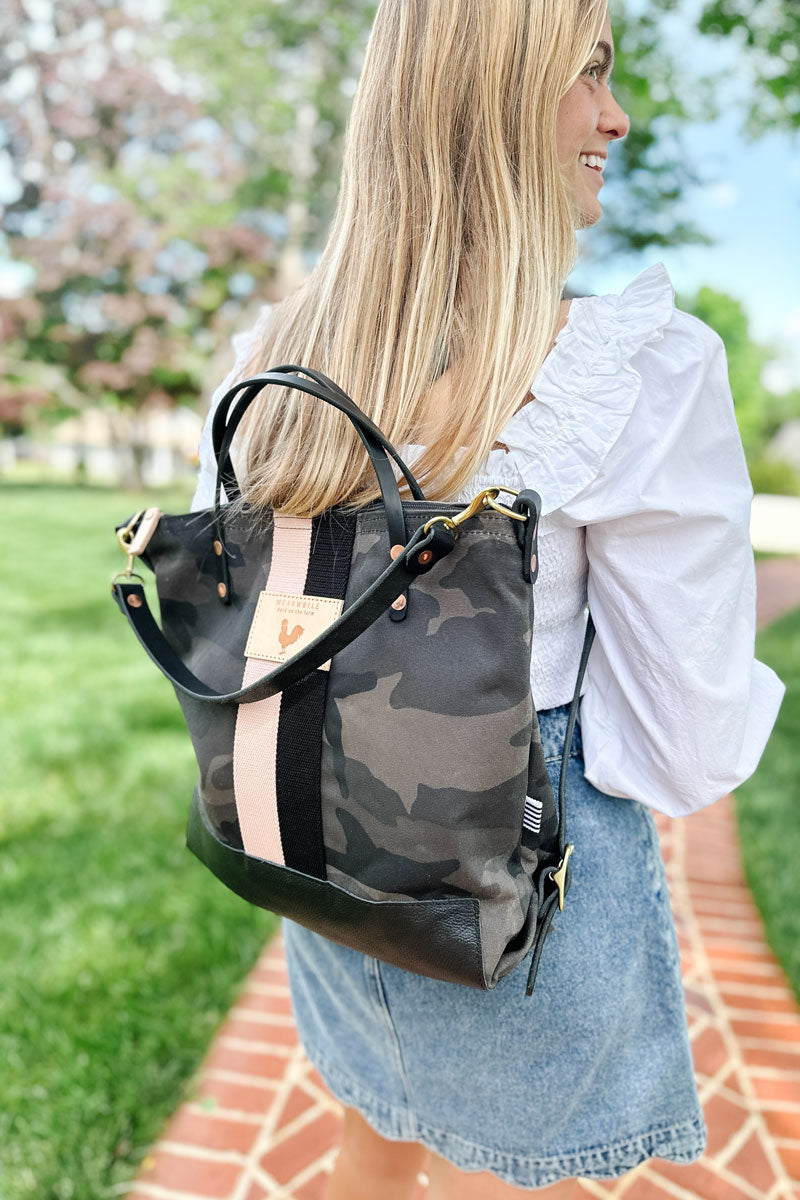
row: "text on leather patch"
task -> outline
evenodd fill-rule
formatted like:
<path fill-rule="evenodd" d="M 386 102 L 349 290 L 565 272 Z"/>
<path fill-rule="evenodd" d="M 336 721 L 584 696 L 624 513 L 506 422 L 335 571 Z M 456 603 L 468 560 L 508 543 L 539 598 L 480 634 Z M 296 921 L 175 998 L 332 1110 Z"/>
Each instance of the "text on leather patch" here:
<path fill-rule="evenodd" d="M 327 629 L 341 615 L 344 599 L 283 593 L 265 590 L 260 593 L 245 649 L 246 657 L 282 663 L 293 657 Z M 317 669 L 330 670 L 330 659 Z"/>

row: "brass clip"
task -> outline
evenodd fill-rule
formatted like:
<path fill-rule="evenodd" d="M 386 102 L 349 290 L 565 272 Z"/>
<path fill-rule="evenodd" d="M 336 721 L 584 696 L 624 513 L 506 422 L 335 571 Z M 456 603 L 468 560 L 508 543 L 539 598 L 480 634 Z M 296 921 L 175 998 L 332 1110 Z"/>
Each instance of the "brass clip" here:
<path fill-rule="evenodd" d="M 133 539 L 135 529 L 144 514 L 145 510 L 141 510 L 134 515 L 126 526 L 117 531 L 117 541 L 127 558 L 127 564 L 125 570 L 115 574 L 112 580 L 112 586 L 119 578 L 126 577 L 130 580 L 134 575 L 133 568 L 135 555 L 130 552 L 130 545 Z"/>
<path fill-rule="evenodd" d="M 496 501 L 496 496 L 499 491 L 505 491 L 515 496 L 520 495 L 518 490 L 505 487 L 499 488 L 493 487 L 487 490 L 487 493 L 494 493 L 494 495 L 487 495 L 487 505 L 491 508 L 513 519 L 525 521 L 529 518 L 525 513 L 517 513 L 501 504 Z"/>
<path fill-rule="evenodd" d="M 559 899 L 558 904 L 560 912 L 564 910 L 566 879 L 568 864 L 574 848 L 573 844 L 567 844 L 565 850 L 563 859 L 556 871 L 554 871 L 551 877 L 557 886 Z"/>
<path fill-rule="evenodd" d="M 424 531 L 427 533 L 431 525 L 437 522 L 441 522 L 454 531 L 455 537 L 459 536 L 459 526 L 485 509 L 490 508 L 514 519 L 525 521 L 529 518 L 524 513 L 517 513 L 497 502 L 496 497 L 500 491 L 506 491 L 515 496 L 519 494 L 516 490 L 502 486 L 492 486 L 479 492 L 462 512 L 451 518 L 443 515 L 434 517 L 425 524 Z"/>
<path fill-rule="evenodd" d="M 424 526 L 424 532 L 427 533 L 432 525 L 439 522 L 445 524 L 445 526 L 453 531 L 456 538 L 460 535 L 454 519 L 444 515 L 438 515 L 428 521 Z"/>

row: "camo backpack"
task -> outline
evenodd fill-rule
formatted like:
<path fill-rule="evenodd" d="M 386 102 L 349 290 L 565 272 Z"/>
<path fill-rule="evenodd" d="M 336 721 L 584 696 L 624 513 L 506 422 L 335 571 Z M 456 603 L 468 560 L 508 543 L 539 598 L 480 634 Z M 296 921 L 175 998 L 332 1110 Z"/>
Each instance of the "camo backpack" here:
<path fill-rule="evenodd" d="M 185 834 L 189 849 L 243 899 L 282 914 L 335 941 L 412 972 L 490 990 L 533 949 L 526 994 L 531 995 L 546 933 L 569 887 L 571 845 L 566 843 L 565 776 L 581 684 L 594 629 L 589 624 L 566 737 L 558 806 L 546 771 L 531 692 L 530 669 L 540 497 L 523 489 L 508 507 L 498 501 L 499 486 L 483 490 L 467 505 L 430 503 L 400 456 L 378 428 L 334 382 L 315 370 L 288 364 L 241 381 L 227 392 L 214 415 L 212 435 L 218 469 L 213 509 L 165 517 L 157 507 L 138 513 L 116 529 L 128 566 L 112 583 L 113 596 L 145 649 L 176 690 L 200 769 Z M 382 498 L 357 510 L 333 507 L 310 519 L 221 503 L 241 498 L 231 459 L 231 441 L 250 403 L 269 384 L 292 388 L 338 408 L 352 421 L 370 456 Z M 150 612 L 136 558 L 155 573 L 161 627 Z M 406 479 L 413 500 L 401 500 L 392 459 Z"/>

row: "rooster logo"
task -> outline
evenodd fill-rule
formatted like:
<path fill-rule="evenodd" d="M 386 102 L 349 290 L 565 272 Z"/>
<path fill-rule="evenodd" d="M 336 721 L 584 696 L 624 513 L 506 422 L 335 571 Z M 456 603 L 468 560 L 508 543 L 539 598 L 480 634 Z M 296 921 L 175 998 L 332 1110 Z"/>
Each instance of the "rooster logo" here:
<path fill-rule="evenodd" d="M 288 620 L 283 618 L 279 635 L 279 639 L 281 646 L 284 651 L 291 645 L 296 642 L 303 632 L 305 628 L 301 625 L 295 625 L 291 633 L 288 632 Z"/>

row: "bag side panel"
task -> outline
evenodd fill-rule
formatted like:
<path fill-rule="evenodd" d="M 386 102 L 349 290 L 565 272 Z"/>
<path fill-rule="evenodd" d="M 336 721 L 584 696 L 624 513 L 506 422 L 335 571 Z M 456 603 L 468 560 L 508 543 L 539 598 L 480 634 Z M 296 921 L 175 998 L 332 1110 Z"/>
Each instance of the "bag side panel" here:
<path fill-rule="evenodd" d="M 464 528 L 453 552 L 410 588 L 407 620 L 393 624 L 387 614 L 333 659 L 326 703 L 321 769 L 322 815 L 328 878 L 356 895 L 373 899 L 475 896 L 481 900 L 481 929 L 487 975 L 491 975 L 507 944 L 527 922 L 532 894 L 531 878 L 519 855 L 534 717 L 529 677 L 533 589 L 522 577 L 519 545 L 505 518 L 491 514 L 477 518 Z M 346 604 L 376 578 L 389 560 L 388 538 L 379 522 L 362 514 L 357 529 Z"/>

